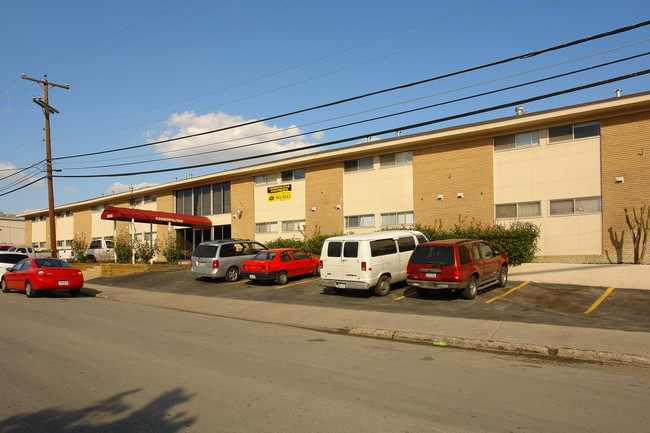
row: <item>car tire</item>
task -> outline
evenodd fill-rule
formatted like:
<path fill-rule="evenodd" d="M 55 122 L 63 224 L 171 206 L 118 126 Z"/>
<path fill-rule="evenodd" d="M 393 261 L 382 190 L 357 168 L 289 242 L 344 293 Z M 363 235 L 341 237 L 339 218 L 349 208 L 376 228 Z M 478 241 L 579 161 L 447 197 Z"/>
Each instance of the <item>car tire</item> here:
<path fill-rule="evenodd" d="M 476 277 L 472 276 L 468 281 L 467 285 L 464 290 L 463 288 L 462 294 L 463 298 L 468 300 L 475 299 L 478 289 L 477 281 Z"/>
<path fill-rule="evenodd" d="M 508 281 L 508 268 L 506 264 L 502 265 L 500 271 L 499 270 L 498 281 L 497 286 L 502 288 L 506 286 Z"/>
<path fill-rule="evenodd" d="M 78 297 L 80 294 L 80 289 L 71 289 L 70 292 L 70 296 L 73 297 Z"/>
<path fill-rule="evenodd" d="M 382 275 L 384 276 L 381 276 L 373 290 L 374 294 L 377 296 L 386 296 L 390 291 L 390 280 L 388 276 L 386 275 Z"/>
<path fill-rule="evenodd" d="M 36 290 L 34 290 L 30 282 L 26 280 L 25 285 L 25 293 L 28 298 L 34 298 L 36 295 Z"/>
<path fill-rule="evenodd" d="M 6 280 L 3 278 L 2 277 L 1 284 L 1 289 L 3 293 L 9 293 L 10 291 L 6 283 Z"/>
<path fill-rule="evenodd" d="M 317 265 L 314 271 L 313 275 L 316 276 L 320 276 L 320 267 L 321 266 Z"/>
<path fill-rule="evenodd" d="M 92 263 L 96 263 L 97 261 L 96 257 L 92 255 L 88 255 L 86 260 L 88 261 L 86 262 Z"/>
<path fill-rule="evenodd" d="M 280 271 L 277 276 L 276 279 L 276 284 L 283 285 L 287 283 L 288 281 L 288 275 L 286 271 Z"/>
<path fill-rule="evenodd" d="M 238 267 L 232 266 L 227 271 L 225 276 L 225 280 L 228 282 L 234 282 L 238 280 L 240 275 Z"/>
<path fill-rule="evenodd" d="M 419 297 L 427 297 L 430 293 L 431 292 L 427 289 L 419 287 L 418 288 L 417 286 L 416 291 Z"/>

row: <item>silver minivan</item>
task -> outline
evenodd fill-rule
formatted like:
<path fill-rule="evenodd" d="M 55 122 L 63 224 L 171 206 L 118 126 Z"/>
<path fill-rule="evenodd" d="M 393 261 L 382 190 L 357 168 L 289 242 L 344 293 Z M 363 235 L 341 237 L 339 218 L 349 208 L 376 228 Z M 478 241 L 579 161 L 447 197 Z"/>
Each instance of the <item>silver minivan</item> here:
<path fill-rule="evenodd" d="M 233 282 L 239 279 L 241 266 L 243 262 L 250 260 L 258 253 L 268 248 L 266 246 L 255 241 L 243 239 L 226 239 L 222 240 L 207 241 L 200 243 L 194 251 L 191 258 L 191 267 L 190 271 L 193 276 L 202 277 L 220 278 L 225 277 L 226 281 Z"/>
<path fill-rule="evenodd" d="M 406 280 L 406 272 L 409 258 L 416 245 L 428 241 L 422 232 L 411 230 L 394 230 L 360 234 L 345 235 L 329 238 L 324 242 L 320 258 L 321 278 L 319 285 L 332 288 L 338 293 L 343 293 L 347 290 L 372 290 L 375 295 L 384 296 L 389 293 L 391 284 Z"/>

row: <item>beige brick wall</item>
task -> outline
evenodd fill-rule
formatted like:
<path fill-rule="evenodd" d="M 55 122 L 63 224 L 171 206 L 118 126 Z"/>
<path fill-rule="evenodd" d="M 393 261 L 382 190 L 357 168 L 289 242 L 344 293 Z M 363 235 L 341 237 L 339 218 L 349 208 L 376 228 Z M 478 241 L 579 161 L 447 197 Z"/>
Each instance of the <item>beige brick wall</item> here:
<path fill-rule="evenodd" d="M 427 226 L 436 226 L 441 223 L 444 228 L 449 228 L 459 222 L 459 218 L 467 223 L 478 222 L 486 224 L 494 222 L 493 161 L 493 153 L 492 138 L 426 148 L 415 151 L 413 159 L 414 193 L 413 192 L 415 222 Z M 463 193 L 464 199 L 457 198 L 458 193 Z M 443 200 L 438 200 L 439 195 L 443 196 Z"/>
<path fill-rule="evenodd" d="M 610 262 L 631 262 L 633 258 L 632 237 L 625 221 L 624 208 L 639 208 L 644 205 L 650 205 L 650 111 L 634 114 L 601 119 L 602 191 L 603 233 L 603 253 Z M 624 183 L 616 184 L 616 177 L 624 177 Z M 645 262 L 650 262 L 650 254 L 646 254 Z"/>
<path fill-rule="evenodd" d="M 32 228 L 33 220 L 28 218 L 25 221 L 25 245 L 30 246 L 31 246 L 32 242 Z"/>
<path fill-rule="evenodd" d="M 236 214 L 238 209 L 242 209 L 241 218 L 232 218 L 231 233 L 233 238 L 255 239 L 255 215 L 253 177 L 249 176 L 231 181 L 231 213 Z"/>
<path fill-rule="evenodd" d="M 156 200 L 157 211 L 164 212 L 174 212 L 175 210 L 174 195 L 172 190 L 167 192 L 158 194 Z M 162 241 L 167 239 L 168 233 L 170 233 L 168 225 L 159 224 L 154 225 L 154 229 L 157 233 L 158 239 Z M 171 228 L 171 234 L 175 234 L 175 228 L 173 225 Z"/>
<path fill-rule="evenodd" d="M 312 236 L 317 227 L 321 234 L 327 234 L 342 233 L 344 229 L 344 208 L 337 209 L 337 205 L 341 205 L 341 199 L 343 196 L 343 166 L 341 162 L 329 164 L 308 168 L 305 175 L 306 185 L 306 208 L 305 212 L 306 218 L 306 230 L 308 236 Z M 317 208 L 313 213 L 311 208 Z"/>
<path fill-rule="evenodd" d="M 89 207 L 86 209 L 74 210 L 73 234 L 73 238 L 78 234 L 85 237 L 86 242 L 89 243 L 92 239 L 92 211 Z"/>

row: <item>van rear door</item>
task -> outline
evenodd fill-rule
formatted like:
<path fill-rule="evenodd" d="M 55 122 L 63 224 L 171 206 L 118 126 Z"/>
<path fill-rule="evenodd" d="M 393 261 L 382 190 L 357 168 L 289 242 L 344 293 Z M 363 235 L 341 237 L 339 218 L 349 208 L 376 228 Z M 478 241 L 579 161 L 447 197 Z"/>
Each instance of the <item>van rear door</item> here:
<path fill-rule="evenodd" d="M 359 281 L 361 268 L 358 257 L 359 241 L 328 241 L 323 260 L 322 278 L 346 281 Z"/>

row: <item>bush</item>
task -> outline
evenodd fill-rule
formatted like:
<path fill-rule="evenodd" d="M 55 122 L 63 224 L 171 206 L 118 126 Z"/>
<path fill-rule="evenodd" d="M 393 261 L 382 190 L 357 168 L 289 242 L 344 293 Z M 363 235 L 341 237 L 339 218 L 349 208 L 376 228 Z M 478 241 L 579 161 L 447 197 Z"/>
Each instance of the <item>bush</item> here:
<path fill-rule="evenodd" d="M 285 239 L 279 238 L 264 244 L 270 249 L 285 248 L 296 248 L 301 250 L 305 250 L 306 246 L 304 241 L 293 239 Z"/>
<path fill-rule="evenodd" d="M 76 233 L 73 238 L 71 245 L 74 254 L 73 261 L 79 263 L 85 263 L 87 259 L 86 251 L 88 247 L 88 243 L 86 240 L 85 236 L 81 235 L 80 233 Z"/>
<path fill-rule="evenodd" d="M 136 251 L 136 255 L 139 262 L 145 263 L 149 263 L 153 257 L 157 254 L 158 249 L 158 245 L 157 240 L 154 240 L 153 244 L 147 241 L 141 241 L 137 243 L 135 247 Z"/>
<path fill-rule="evenodd" d="M 162 246 L 159 249 L 161 254 L 165 257 L 166 261 L 170 264 L 178 264 L 180 260 L 181 256 L 181 242 L 178 235 L 167 234 L 168 235 Z"/>
<path fill-rule="evenodd" d="M 118 263 L 131 263 L 132 257 L 132 252 L 134 245 L 132 240 L 128 233 L 124 232 L 120 232 L 117 237 L 114 246 L 114 251 L 117 264 Z"/>
<path fill-rule="evenodd" d="M 450 230 L 442 229 L 442 225 L 435 227 L 416 225 L 414 229 L 423 232 L 429 240 L 456 239 L 482 239 L 492 247 L 499 250 L 507 256 L 511 266 L 515 266 L 533 261 L 538 250 L 537 243 L 540 233 L 539 227 L 531 223 L 515 222 L 508 226 L 496 225 L 483 226 L 473 222 L 466 226 L 462 220 Z"/>

